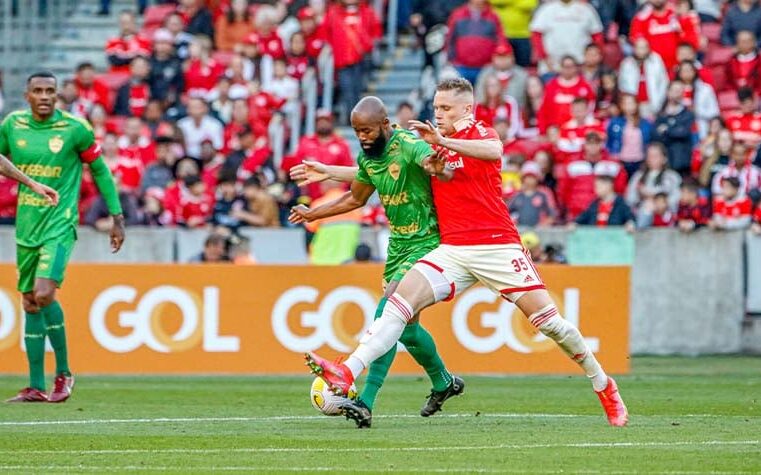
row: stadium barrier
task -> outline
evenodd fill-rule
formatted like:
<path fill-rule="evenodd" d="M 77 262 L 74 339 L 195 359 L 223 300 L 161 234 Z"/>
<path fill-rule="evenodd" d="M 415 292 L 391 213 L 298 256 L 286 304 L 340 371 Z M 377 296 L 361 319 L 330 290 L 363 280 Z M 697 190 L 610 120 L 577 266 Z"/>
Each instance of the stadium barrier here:
<path fill-rule="evenodd" d="M 370 264 L 338 267 L 186 265 L 102 265 L 72 264 L 59 297 L 66 312 L 69 353 L 77 373 L 130 373 L 153 374 L 176 373 L 304 373 L 302 352 L 316 350 L 329 357 L 352 351 L 358 337 L 371 323 L 381 291 L 382 265 Z M 474 287 L 449 303 L 439 304 L 423 312 L 423 324 L 431 331 L 450 369 L 457 372 L 502 374 L 509 373 L 578 374 L 579 370 L 552 342 L 536 332 L 514 306 L 482 287 Z M 629 269 L 625 267 L 575 267 L 552 265 L 540 269 L 564 316 L 578 324 L 602 363 L 613 373 L 626 373 L 629 369 L 628 333 Z M 15 288 L 15 270 L 10 264 L 0 265 L 0 373 L 24 373 L 26 369 L 22 335 L 23 315 Z M 421 373 L 409 356 L 402 355 L 392 369 L 397 373 Z"/>

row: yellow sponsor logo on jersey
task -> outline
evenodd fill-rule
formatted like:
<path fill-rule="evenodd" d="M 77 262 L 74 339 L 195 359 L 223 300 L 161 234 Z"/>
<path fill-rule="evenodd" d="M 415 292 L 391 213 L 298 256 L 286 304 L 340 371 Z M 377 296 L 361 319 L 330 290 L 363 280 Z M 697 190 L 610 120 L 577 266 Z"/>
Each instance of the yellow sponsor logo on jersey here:
<path fill-rule="evenodd" d="M 35 164 L 21 164 L 17 166 L 22 172 L 30 177 L 56 178 L 60 178 L 62 170 L 62 166 L 54 166 Z"/>
<path fill-rule="evenodd" d="M 416 233 L 420 231 L 420 227 L 419 223 L 414 223 L 409 225 L 403 226 L 398 226 L 390 225 L 390 229 L 392 233 L 404 235 Z"/>
<path fill-rule="evenodd" d="M 48 144 L 49 148 L 51 152 L 56 153 L 60 152 L 63 148 L 64 142 L 61 136 L 57 135 L 49 139 Z"/>
<path fill-rule="evenodd" d="M 37 195 L 23 192 L 18 195 L 18 205 L 21 206 L 44 207 L 52 206 L 47 200 L 47 199 Z"/>
<path fill-rule="evenodd" d="M 397 194 L 391 195 L 380 195 L 380 199 L 383 206 L 397 206 L 409 203 L 409 196 L 407 192 L 402 192 Z"/>
<path fill-rule="evenodd" d="M 392 178 L 396 181 L 397 181 L 400 175 L 401 168 L 399 164 L 396 162 L 392 162 L 388 167 L 388 171 Z"/>
<path fill-rule="evenodd" d="M 27 141 L 24 139 L 21 139 L 17 140 L 16 144 L 19 148 L 23 148 L 27 146 Z"/>

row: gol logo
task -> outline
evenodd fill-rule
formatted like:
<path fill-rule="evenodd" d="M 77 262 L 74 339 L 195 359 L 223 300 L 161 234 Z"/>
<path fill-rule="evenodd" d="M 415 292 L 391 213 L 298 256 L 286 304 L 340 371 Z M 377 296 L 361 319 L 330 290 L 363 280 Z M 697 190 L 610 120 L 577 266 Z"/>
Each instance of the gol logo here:
<path fill-rule="evenodd" d="M 315 304 L 320 292 L 312 286 L 298 286 L 290 289 L 282 294 L 273 307 L 272 316 L 272 325 L 275 336 L 284 347 L 295 352 L 304 352 L 316 350 L 326 344 L 336 351 L 345 353 L 354 349 L 360 336 L 372 323 L 378 299 L 366 290 L 358 287 L 348 286 L 339 287 L 326 294 L 316 311 L 305 311 L 300 314 L 300 327 L 315 330 L 308 336 L 297 335 L 290 328 L 288 322 L 289 313 L 295 305 L 304 303 Z M 360 308 L 364 317 L 363 326 L 357 334 L 352 334 L 347 328 L 347 312 L 352 304 Z"/>
<path fill-rule="evenodd" d="M 111 287 L 100 293 L 92 303 L 89 318 L 91 332 L 97 342 L 105 348 L 115 353 L 125 353 L 133 351 L 143 345 L 157 352 L 165 353 L 186 351 L 201 344 L 205 352 L 239 352 L 240 342 L 237 336 L 219 336 L 219 289 L 215 287 L 204 287 L 202 298 L 186 289 L 168 285 L 153 288 L 147 292 L 135 303 L 138 293 L 136 289 L 130 286 L 121 285 Z M 106 326 L 106 320 L 109 309 L 117 303 L 135 304 L 134 310 L 118 312 L 118 325 L 122 328 L 132 328 L 131 333 L 124 335 L 116 335 Z M 173 335 L 166 332 L 160 322 L 168 306 L 177 306 L 182 316 L 182 322 L 179 329 Z"/>
<path fill-rule="evenodd" d="M 481 331 L 474 332 L 469 323 L 469 317 L 474 307 L 480 304 L 494 304 L 499 297 L 486 288 L 476 287 L 466 292 L 457 300 L 452 313 L 452 325 L 455 336 L 464 347 L 475 353 L 491 353 L 505 346 L 518 353 L 536 353 L 550 351 L 556 344 L 534 329 L 520 310 L 510 302 L 503 299 L 496 311 L 484 312 L 480 314 L 479 324 Z M 553 296 L 565 318 L 578 327 L 579 323 L 579 288 L 566 288 L 563 293 L 564 298 L 560 300 Z M 599 349 L 599 338 L 586 338 L 586 342 L 594 353 Z M 483 336 L 484 330 L 493 330 L 488 336 Z"/>

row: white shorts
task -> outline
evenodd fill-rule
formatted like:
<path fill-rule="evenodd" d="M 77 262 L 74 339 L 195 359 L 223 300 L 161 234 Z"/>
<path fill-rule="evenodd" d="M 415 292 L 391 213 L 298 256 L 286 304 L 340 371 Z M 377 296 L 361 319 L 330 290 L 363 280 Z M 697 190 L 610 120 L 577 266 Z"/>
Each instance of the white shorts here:
<path fill-rule="evenodd" d="M 432 267 L 443 274 L 452 287 L 452 293 L 442 300 L 450 300 L 476 283 L 479 282 L 504 298 L 512 302 L 516 301 L 528 291 L 545 288 L 527 250 L 516 244 L 505 245 L 482 245 L 464 246 L 440 245 L 417 262 Z"/>

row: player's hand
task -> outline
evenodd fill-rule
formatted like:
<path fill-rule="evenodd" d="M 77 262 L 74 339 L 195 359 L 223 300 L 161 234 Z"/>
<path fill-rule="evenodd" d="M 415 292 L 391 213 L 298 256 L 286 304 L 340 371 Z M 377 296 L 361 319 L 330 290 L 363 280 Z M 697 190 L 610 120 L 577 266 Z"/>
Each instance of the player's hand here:
<path fill-rule="evenodd" d="M 57 191 L 45 185 L 38 182 L 33 182 L 30 187 L 31 191 L 35 193 L 45 197 L 49 203 L 53 206 L 57 206 L 59 199 L 59 195 Z"/>
<path fill-rule="evenodd" d="M 425 158 L 422 163 L 422 167 L 426 173 L 432 176 L 443 174 L 446 168 L 446 158 L 442 152 L 438 152 L 431 155 Z"/>
<path fill-rule="evenodd" d="M 110 241 L 112 253 L 118 252 L 121 248 L 125 239 L 124 217 L 120 214 L 121 215 L 113 215 L 113 224 L 111 228 L 110 235 Z"/>
<path fill-rule="evenodd" d="M 303 205 L 298 205 L 291 208 L 290 214 L 288 220 L 291 224 L 301 224 L 311 222 L 312 220 L 309 216 L 310 210 L 307 206 Z"/>
<path fill-rule="evenodd" d="M 290 169 L 290 178 L 297 183 L 299 187 L 304 187 L 314 183 L 319 183 L 330 178 L 326 165 L 315 161 L 305 160 L 303 163 L 295 166 Z"/>
<path fill-rule="evenodd" d="M 424 141 L 432 145 L 440 145 L 444 140 L 443 136 L 437 127 L 436 127 L 429 121 L 423 122 L 415 120 L 409 120 L 409 128 L 416 130 Z"/>

